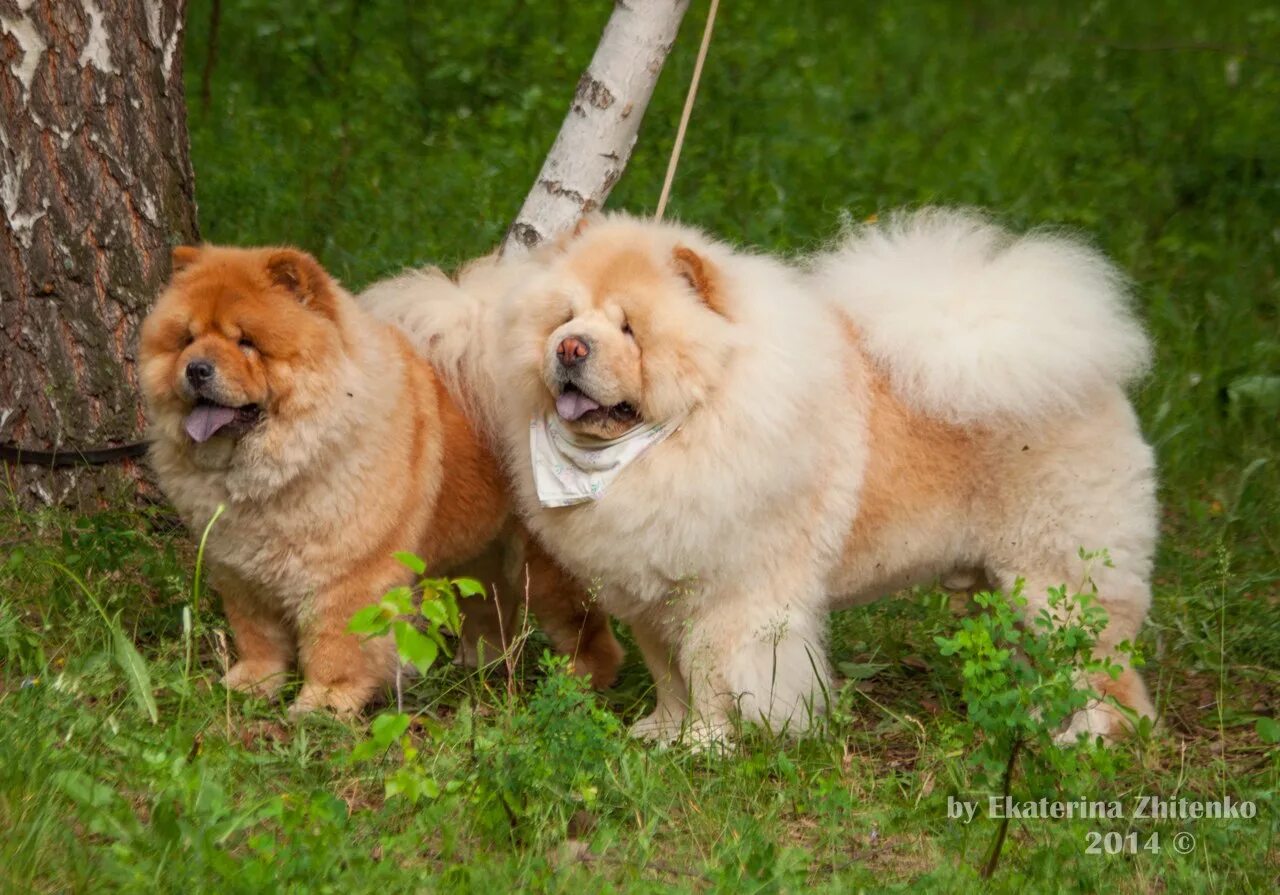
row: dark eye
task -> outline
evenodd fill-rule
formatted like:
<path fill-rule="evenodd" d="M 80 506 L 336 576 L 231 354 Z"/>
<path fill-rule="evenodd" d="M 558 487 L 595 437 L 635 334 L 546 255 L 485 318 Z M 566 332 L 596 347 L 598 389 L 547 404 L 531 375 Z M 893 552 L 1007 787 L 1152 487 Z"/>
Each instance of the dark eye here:
<path fill-rule="evenodd" d="M 246 337 L 241 337 L 238 342 L 239 347 L 243 350 L 256 350 L 256 346 L 252 340 Z"/>
<path fill-rule="evenodd" d="M 195 340 L 195 335 L 188 330 L 182 337 L 181 342 L 183 347 L 190 346 Z"/>
<path fill-rule="evenodd" d="M 630 337 L 634 337 L 634 333 L 628 321 L 624 321 L 621 329 L 622 333 Z"/>

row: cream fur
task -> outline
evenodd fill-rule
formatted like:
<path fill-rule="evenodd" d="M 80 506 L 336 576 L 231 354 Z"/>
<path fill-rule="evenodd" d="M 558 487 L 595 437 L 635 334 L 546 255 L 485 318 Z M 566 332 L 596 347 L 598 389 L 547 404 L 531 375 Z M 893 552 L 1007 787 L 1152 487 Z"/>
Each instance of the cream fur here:
<path fill-rule="evenodd" d="M 486 345 L 482 363 L 456 366 L 472 390 L 497 389 L 486 409 L 502 441 L 527 525 L 563 565 L 600 588 L 601 605 L 630 623 L 657 685 L 657 708 L 633 732 L 668 740 L 686 728 L 696 740 L 722 737 L 733 712 L 776 726 L 802 727 L 822 704 L 829 674 L 824 643 L 825 613 L 949 573 L 979 570 L 1004 587 L 1025 576 L 1034 613 L 1052 585 L 1095 583 L 1111 619 L 1102 649 L 1135 637 L 1146 613 L 1156 531 L 1153 459 L 1121 388 L 1146 364 L 1147 342 L 1126 308 L 1119 276 L 1098 255 L 1057 237 L 1015 239 L 972 215 L 933 210 L 860 230 L 835 251 L 800 269 L 726 246 L 691 228 L 610 216 L 516 275 L 437 295 L 472 307 L 431 315 L 428 330 L 456 325 L 432 350 L 453 356 L 452 344 Z M 683 428 L 629 466 L 599 501 L 565 508 L 542 509 L 532 484 L 528 420 L 552 406 L 548 379 L 556 344 L 569 333 L 592 338 L 590 381 L 626 391 L 628 361 L 616 326 L 641 311 L 654 318 L 649 332 L 635 331 L 640 353 L 639 393 L 621 395 L 652 413 L 690 412 Z M 700 257 L 716 294 L 701 302 L 669 262 L 680 246 Z M 1103 688 L 1145 715 L 1155 711 L 1134 671 Z M 1081 712 L 1071 731 L 1121 732 L 1121 716 L 1106 704 Z M 1109 550 L 1114 567 L 1085 567 L 1079 548 Z"/>
<path fill-rule="evenodd" d="M 838 249 L 812 261 L 812 276 L 817 288 L 835 297 L 863 331 L 865 351 L 883 368 L 903 398 L 926 413 L 960 423 L 1003 417 L 1044 421 L 1062 412 L 1079 412 L 1102 391 L 1131 382 L 1146 370 L 1150 353 L 1146 337 L 1130 311 L 1123 277 L 1101 254 L 1063 236 L 1040 232 L 1017 238 L 975 213 L 935 208 L 921 213 L 895 215 L 885 224 L 856 228 Z"/>
<path fill-rule="evenodd" d="M 428 358 L 456 400 L 468 408 L 470 420 L 490 429 L 499 415 L 496 403 L 500 396 L 494 373 L 498 370 L 497 340 L 489 337 L 497 328 L 492 319 L 498 300 L 535 269 L 534 261 L 500 261 L 495 255 L 473 261 L 458 273 L 456 282 L 435 266 L 406 272 L 371 285 L 357 297 L 360 305 L 378 319 L 394 324 L 404 331 L 416 348 Z"/>

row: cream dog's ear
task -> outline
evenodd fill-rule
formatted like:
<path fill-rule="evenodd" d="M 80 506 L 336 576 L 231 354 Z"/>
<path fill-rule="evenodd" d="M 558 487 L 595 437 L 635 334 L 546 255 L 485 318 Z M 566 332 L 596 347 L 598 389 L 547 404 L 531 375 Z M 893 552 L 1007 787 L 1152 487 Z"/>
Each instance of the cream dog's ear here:
<path fill-rule="evenodd" d="M 708 261 L 692 249 L 678 244 L 673 251 L 672 258 L 676 273 L 682 277 L 703 303 L 711 310 L 722 316 L 728 317 L 720 288 L 718 272 Z"/>

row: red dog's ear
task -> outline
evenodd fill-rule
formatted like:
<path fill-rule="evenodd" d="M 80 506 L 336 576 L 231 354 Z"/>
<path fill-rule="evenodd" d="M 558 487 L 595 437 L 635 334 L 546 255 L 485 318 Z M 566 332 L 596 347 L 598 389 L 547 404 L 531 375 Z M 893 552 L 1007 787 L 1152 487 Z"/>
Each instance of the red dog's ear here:
<path fill-rule="evenodd" d="M 327 313 L 332 312 L 334 305 L 333 283 L 329 276 L 315 259 L 305 252 L 295 249 L 281 249 L 272 253 L 267 260 L 266 269 L 272 283 L 288 291 L 303 305 Z"/>
<path fill-rule="evenodd" d="M 188 267 L 198 259 L 202 251 L 200 246 L 179 245 L 173 248 L 171 252 L 171 273 L 176 273 Z"/>
<path fill-rule="evenodd" d="M 709 309 L 723 316 L 727 316 L 725 307 L 719 285 L 719 278 L 716 271 L 708 261 L 691 249 L 679 244 L 673 251 L 672 258 L 676 273 L 680 275 Z"/>

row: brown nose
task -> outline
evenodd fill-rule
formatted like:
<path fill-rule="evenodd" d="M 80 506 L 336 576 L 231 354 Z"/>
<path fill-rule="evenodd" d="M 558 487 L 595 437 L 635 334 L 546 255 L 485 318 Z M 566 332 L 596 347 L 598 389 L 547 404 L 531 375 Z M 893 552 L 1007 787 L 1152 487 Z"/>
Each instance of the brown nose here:
<path fill-rule="evenodd" d="M 560 364 L 565 367 L 572 367 L 584 361 L 590 354 L 589 344 L 585 338 L 577 336 L 566 337 L 558 346 L 556 352 Z"/>

